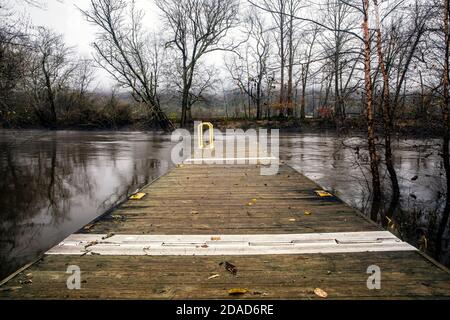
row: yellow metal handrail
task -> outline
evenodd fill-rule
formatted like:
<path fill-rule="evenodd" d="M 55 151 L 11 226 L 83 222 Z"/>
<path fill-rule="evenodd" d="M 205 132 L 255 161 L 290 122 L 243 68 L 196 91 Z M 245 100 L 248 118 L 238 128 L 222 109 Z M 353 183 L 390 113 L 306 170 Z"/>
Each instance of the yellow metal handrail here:
<path fill-rule="evenodd" d="M 198 144 L 200 149 L 205 149 L 203 148 L 209 147 L 210 149 L 214 149 L 214 131 L 213 124 L 209 122 L 203 122 L 199 124 L 197 128 L 198 132 Z M 205 145 L 204 143 L 203 136 L 203 130 L 206 125 L 209 129 L 209 145 Z"/>

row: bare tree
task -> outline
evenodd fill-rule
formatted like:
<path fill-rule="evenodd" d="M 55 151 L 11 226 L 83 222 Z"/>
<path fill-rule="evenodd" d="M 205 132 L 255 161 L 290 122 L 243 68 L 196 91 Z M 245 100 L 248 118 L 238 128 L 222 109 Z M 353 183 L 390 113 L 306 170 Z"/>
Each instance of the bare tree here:
<path fill-rule="evenodd" d="M 306 98 L 306 94 L 307 86 L 309 78 L 311 71 L 311 64 L 313 63 L 314 55 L 314 51 L 317 39 L 321 29 L 316 25 L 312 25 L 311 30 L 307 31 L 304 37 L 306 46 L 303 53 L 301 53 L 299 63 L 301 68 L 300 72 L 300 76 L 297 82 L 301 83 L 300 113 L 300 118 L 305 120 Z"/>
<path fill-rule="evenodd" d="M 81 10 L 88 21 L 99 27 L 101 31 L 98 35 L 96 41 L 93 45 L 96 51 L 95 61 L 103 68 L 123 87 L 131 89 L 133 98 L 146 106 L 152 119 L 164 130 L 168 131 L 172 130 L 174 126 L 160 107 L 158 93 L 158 77 L 160 64 L 158 51 L 149 44 L 149 38 L 142 25 L 144 15 L 142 11 L 137 9 L 133 0 L 129 7 L 125 0 L 91 0 L 90 10 Z"/>
<path fill-rule="evenodd" d="M 245 49 L 245 54 L 241 53 L 239 58 L 234 55 L 230 63 L 226 63 L 227 69 L 232 79 L 238 86 L 240 90 L 244 92 L 252 101 L 256 107 L 256 118 L 261 120 L 262 114 L 262 109 L 264 90 L 264 78 L 268 70 L 268 61 L 270 53 L 270 36 L 262 16 L 252 9 L 248 14 L 245 21 L 246 32 L 249 36 Z"/>
<path fill-rule="evenodd" d="M 297 27 L 298 21 L 294 18 L 297 14 L 301 8 L 302 0 L 287 0 L 287 8 L 288 18 L 287 33 L 288 55 L 288 70 L 287 91 L 286 95 L 287 113 L 288 116 L 292 116 L 294 111 L 293 98 L 293 93 L 294 81 L 293 77 L 294 65 L 295 56 L 298 45 L 298 40 L 296 40 Z"/>
<path fill-rule="evenodd" d="M 280 87 L 279 92 L 279 114 L 280 116 L 284 115 L 284 111 L 286 106 L 286 86 L 285 82 L 286 62 L 288 58 L 288 51 L 286 47 L 287 45 L 289 25 L 292 23 L 292 29 L 291 36 L 293 40 L 293 19 L 289 20 L 290 16 L 288 10 L 288 4 L 286 0 L 261 0 L 257 2 L 248 1 L 254 6 L 271 14 L 272 17 L 275 24 L 274 28 L 275 30 L 275 40 L 278 47 L 280 78 L 279 83 Z"/>
<path fill-rule="evenodd" d="M 384 52 L 382 42 L 382 38 L 381 23 L 378 4 L 378 0 L 373 0 L 374 6 L 376 29 L 376 44 L 379 67 L 380 68 L 383 80 L 383 115 L 384 130 L 385 150 L 385 163 L 391 179 L 393 192 L 393 199 L 398 199 L 400 193 L 397 175 L 394 167 L 393 160 L 391 142 L 392 118 L 393 118 L 391 109 L 390 98 L 390 85 L 388 72 L 385 63 Z"/>
<path fill-rule="evenodd" d="M 450 68 L 449 64 L 450 52 L 450 0 L 443 0 L 442 13 L 442 27 L 444 35 L 444 47 L 443 64 L 442 87 L 442 91 L 441 108 L 443 121 L 442 154 L 443 165 L 446 178 L 446 202 L 444 210 L 437 234 L 437 252 L 438 256 L 441 254 L 442 242 L 444 232 L 447 227 L 450 214 L 450 152 L 449 148 L 450 140 L 450 99 L 449 94 L 450 82 L 449 78 Z"/>
<path fill-rule="evenodd" d="M 34 46 L 35 55 L 33 57 L 29 79 L 29 85 L 32 103 L 35 113 L 42 124 L 53 129 L 57 127 L 58 120 L 57 109 L 57 98 L 60 92 L 63 90 L 70 80 L 71 75 L 75 69 L 75 65 L 70 61 L 71 49 L 65 45 L 62 35 L 55 33 L 48 29 L 43 27 L 39 27 Z"/>
<path fill-rule="evenodd" d="M 28 38 L 16 24 L 10 24 L 8 23 L 0 26 L 0 122 L 8 122 L 8 116 L 13 108 L 12 105 L 13 101 L 13 93 L 19 86 L 25 75 L 27 67 L 27 63 L 26 62 L 30 52 L 26 44 L 28 43 Z"/>
<path fill-rule="evenodd" d="M 371 41 L 369 25 L 369 0 L 363 0 L 362 15 L 363 13 L 363 24 L 364 58 L 365 99 L 367 123 L 368 145 L 370 160 L 370 166 L 372 177 L 373 199 L 374 203 L 379 203 L 382 197 L 381 190 L 381 184 L 379 172 L 379 159 L 376 148 L 374 114 L 372 103 L 372 91 L 371 68 Z"/>
<path fill-rule="evenodd" d="M 188 97 L 188 107 L 191 111 L 193 106 L 194 105 L 199 102 L 206 101 L 206 94 L 214 89 L 218 82 L 217 76 L 218 71 L 213 65 L 206 65 L 203 61 L 199 61 L 196 67 Z M 176 56 L 168 59 L 165 65 L 164 78 L 167 93 L 173 94 L 171 99 L 179 101 L 184 89 L 182 80 L 183 68 Z"/>
<path fill-rule="evenodd" d="M 238 3 L 234 0 L 157 0 L 156 4 L 164 14 L 166 25 L 171 30 L 171 35 L 167 45 L 178 52 L 181 62 L 183 86 L 181 104 L 182 109 L 181 122 L 181 126 L 186 127 L 192 120 L 190 103 L 191 89 L 199 60 L 205 55 L 213 51 L 234 49 L 234 45 L 225 45 L 221 42 L 227 35 L 228 31 L 236 25 L 236 18 L 238 10 Z"/>
<path fill-rule="evenodd" d="M 327 57 L 332 66 L 334 86 L 334 110 L 338 123 L 342 123 L 345 117 L 344 99 L 345 91 L 344 87 L 348 89 L 349 81 L 345 81 L 344 71 L 350 66 L 351 70 L 346 79 L 353 78 L 354 66 L 354 62 L 359 61 L 359 52 L 358 44 L 354 41 L 357 39 L 353 33 L 348 31 L 354 30 L 358 23 L 358 17 L 355 13 L 355 8 L 348 2 L 336 0 L 327 0 L 322 10 L 323 14 L 324 20 L 328 28 L 324 33 L 323 45 L 326 51 Z"/>

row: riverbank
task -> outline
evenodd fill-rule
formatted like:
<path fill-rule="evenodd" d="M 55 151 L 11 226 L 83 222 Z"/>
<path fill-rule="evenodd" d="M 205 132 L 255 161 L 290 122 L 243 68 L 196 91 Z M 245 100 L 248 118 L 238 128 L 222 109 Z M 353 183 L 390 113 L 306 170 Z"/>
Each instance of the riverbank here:
<path fill-rule="evenodd" d="M 346 119 L 343 124 L 338 125 L 333 121 L 329 121 L 325 119 L 306 119 L 302 120 L 294 118 L 287 119 L 283 118 L 281 119 L 261 120 L 237 118 L 198 118 L 193 121 L 201 121 L 213 123 L 215 128 L 223 131 L 227 129 L 240 129 L 244 130 L 261 128 L 274 129 L 278 129 L 282 132 L 289 133 L 318 133 L 327 132 L 345 135 L 350 134 L 365 135 L 367 129 L 364 118 L 359 117 Z M 437 121 L 402 120 L 396 123 L 393 130 L 393 135 L 404 138 L 439 138 L 441 135 L 441 128 L 437 125 Z M 122 131 L 126 132 L 135 131 L 159 131 L 159 127 L 144 120 L 134 121 L 115 125 L 99 123 L 77 124 L 59 125 L 56 130 L 97 131 Z M 0 129 L 27 130 L 41 130 L 47 128 L 37 125 L 22 125 L 20 126 L 0 126 Z M 383 132 L 383 126 L 381 122 L 377 122 L 376 127 L 377 133 L 381 136 Z M 175 127 L 180 128 L 179 121 L 173 120 Z"/>

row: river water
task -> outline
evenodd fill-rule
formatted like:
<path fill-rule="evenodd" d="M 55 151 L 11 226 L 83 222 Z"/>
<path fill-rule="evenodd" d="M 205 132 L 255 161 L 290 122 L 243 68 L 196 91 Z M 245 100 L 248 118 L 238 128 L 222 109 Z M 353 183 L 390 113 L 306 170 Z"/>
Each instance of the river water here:
<path fill-rule="evenodd" d="M 173 167 L 170 156 L 173 143 L 168 135 L 153 132 L 81 131 L 50 131 L 31 130 L 19 131 L 1 130 L 0 138 L 0 279 L 37 257 L 132 193 L 138 188 L 150 182 Z M 368 187 L 370 179 L 367 171 L 368 159 L 361 137 L 338 137 L 332 133 L 310 134 L 291 133 L 280 135 L 280 158 L 287 163 L 348 203 L 361 211 L 403 239 L 433 255 L 437 244 L 433 244 L 442 209 L 444 184 L 442 168 L 438 152 L 439 141 L 428 139 L 408 139 L 395 141 L 395 159 L 402 191 L 401 201 L 394 211 L 386 216 L 383 210 L 377 215 L 370 214 L 370 192 Z M 438 258 L 444 264 L 449 265 L 448 229 L 439 245 L 444 249 Z M 386 181 L 385 190 L 388 195 L 389 186 L 386 171 L 381 168 Z"/>

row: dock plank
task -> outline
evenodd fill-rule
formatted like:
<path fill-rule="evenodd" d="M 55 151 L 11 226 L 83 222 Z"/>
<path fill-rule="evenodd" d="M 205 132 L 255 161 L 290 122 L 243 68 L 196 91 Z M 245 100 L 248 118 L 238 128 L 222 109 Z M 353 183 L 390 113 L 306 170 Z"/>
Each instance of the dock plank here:
<path fill-rule="evenodd" d="M 229 299 L 228 288 L 246 288 L 250 291 L 237 299 L 320 299 L 314 293 L 315 288 L 326 290 L 329 299 L 405 299 L 450 298 L 450 274 L 447 270 L 417 251 L 375 252 L 241 256 L 185 256 L 45 255 L 42 260 L 23 271 L 0 287 L 0 299 L 209 299 Z M 321 188 L 311 180 L 285 165 L 280 166 L 279 174 L 272 176 L 261 176 L 259 165 L 185 165 L 172 170 L 142 190 L 147 195 L 140 200 L 130 200 L 80 231 L 85 234 L 145 235 L 286 234 L 379 231 L 379 227 L 365 218 L 356 210 L 343 203 L 338 197 L 319 197 L 314 191 Z M 82 283 L 80 290 L 67 290 L 67 268 L 70 264 L 80 266 Z M 381 290 L 369 290 L 366 285 L 369 265 L 378 265 L 381 270 Z M 232 275 L 219 264 L 226 260 L 238 267 L 237 275 Z M 213 279 L 207 279 L 214 274 L 220 275 Z"/>
<path fill-rule="evenodd" d="M 308 255 L 232 256 L 207 257 L 201 256 L 136 256 L 132 257 L 116 256 L 46 256 L 44 260 L 30 268 L 27 273 L 32 274 L 33 284 L 20 284 L 27 277 L 23 275 L 17 277 L 8 283 L 9 287 L 23 287 L 20 289 L 0 292 L 0 298 L 14 299 L 19 298 L 35 299 L 75 298 L 94 299 L 102 298 L 115 299 L 186 299 L 229 298 L 228 289 L 236 287 L 249 289 L 249 293 L 239 298 L 248 299 L 318 299 L 313 290 L 319 287 L 329 294 L 328 299 L 379 298 L 385 299 L 400 298 L 450 298 L 450 275 L 438 268 L 415 252 L 388 252 L 381 253 L 324 254 Z M 79 265 L 82 271 L 82 282 L 80 290 L 68 290 L 66 286 L 67 275 L 65 271 L 68 265 Z M 367 277 L 366 270 L 368 266 L 375 263 L 381 268 L 381 290 L 369 290 L 366 285 Z M 218 264 L 223 261 L 228 261 L 236 266 L 238 271 L 235 277 Z M 220 274 L 217 278 L 207 279 L 214 274 Z"/>
<path fill-rule="evenodd" d="M 107 233 L 113 231 L 117 233 L 156 234 L 231 234 L 341 232 L 378 230 L 377 226 L 361 218 L 360 214 L 337 198 L 319 198 L 314 191 L 321 188 L 311 181 L 288 166 L 280 166 L 279 174 L 272 176 L 261 176 L 259 165 L 207 165 L 183 165 L 183 167 L 176 168 L 147 188 L 141 191 L 147 193 L 143 199 L 134 201 L 130 200 L 113 213 L 116 218 L 106 217 L 85 232 L 94 233 Z M 309 211 L 311 215 L 305 215 L 304 211 Z"/>

